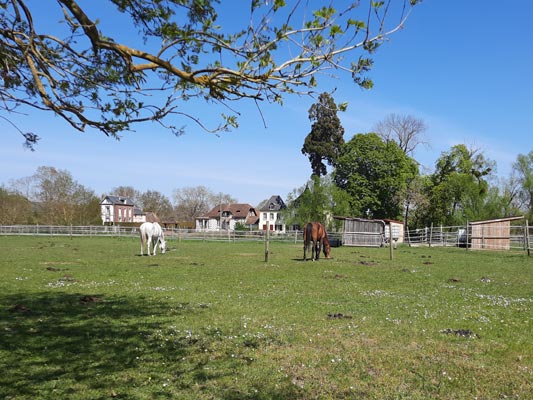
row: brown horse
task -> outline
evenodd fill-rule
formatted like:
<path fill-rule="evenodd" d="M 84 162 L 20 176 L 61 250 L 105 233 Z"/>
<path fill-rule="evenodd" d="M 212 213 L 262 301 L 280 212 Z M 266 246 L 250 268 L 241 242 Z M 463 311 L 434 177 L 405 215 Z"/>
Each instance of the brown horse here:
<path fill-rule="evenodd" d="M 319 259 L 321 248 L 323 248 L 325 258 L 330 258 L 330 244 L 328 239 L 326 230 L 322 224 L 318 222 L 308 222 L 305 226 L 303 231 L 304 243 L 304 261 L 307 261 L 307 252 L 312 242 L 311 253 L 312 257 L 311 257 L 313 261 Z"/>

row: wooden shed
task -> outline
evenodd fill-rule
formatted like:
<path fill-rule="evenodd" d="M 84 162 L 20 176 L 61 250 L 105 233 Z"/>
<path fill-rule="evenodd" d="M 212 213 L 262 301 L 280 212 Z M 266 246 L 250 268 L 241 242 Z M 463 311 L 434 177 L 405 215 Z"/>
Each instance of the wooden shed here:
<path fill-rule="evenodd" d="M 510 217 L 506 218 L 480 221 L 472 222 L 469 224 L 470 248 L 475 249 L 487 249 L 506 250 L 510 249 L 511 243 L 511 222 L 523 219 L 523 215 L 516 217 Z"/>
<path fill-rule="evenodd" d="M 356 218 L 342 217 L 334 217 L 335 219 L 343 221 L 342 234 L 342 244 L 346 246 L 381 247 L 384 243 L 385 227 L 386 223 L 382 220 Z"/>

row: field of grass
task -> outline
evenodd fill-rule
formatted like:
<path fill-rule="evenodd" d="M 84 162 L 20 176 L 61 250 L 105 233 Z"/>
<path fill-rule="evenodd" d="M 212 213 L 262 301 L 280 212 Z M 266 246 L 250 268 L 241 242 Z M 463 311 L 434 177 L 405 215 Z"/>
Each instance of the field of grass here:
<path fill-rule="evenodd" d="M 331 260 L 302 262 L 302 245 L 271 243 L 269 261 L 265 264 L 263 243 L 169 242 L 170 250 L 164 255 L 141 257 L 138 239 L 122 238 L 2 237 L 0 246 L 0 399 L 431 399 L 529 399 L 533 390 L 533 258 L 523 253 L 467 251 L 463 249 L 400 247 L 389 261 L 389 249 L 333 248 Z"/>

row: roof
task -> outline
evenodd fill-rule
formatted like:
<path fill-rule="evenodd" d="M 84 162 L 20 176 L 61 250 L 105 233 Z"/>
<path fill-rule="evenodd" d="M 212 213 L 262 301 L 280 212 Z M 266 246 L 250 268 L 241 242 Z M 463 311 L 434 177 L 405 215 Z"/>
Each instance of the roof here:
<path fill-rule="evenodd" d="M 106 200 L 110 203 L 114 205 L 119 205 L 134 206 L 134 205 L 133 201 L 129 198 L 124 196 L 122 196 L 109 195 L 104 197 L 104 198 L 100 204 L 102 204 L 107 201 Z"/>
<path fill-rule="evenodd" d="M 249 204 L 245 203 L 231 203 L 229 204 L 221 204 L 216 206 L 208 212 L 200 217 L 201 219 L 210 218 L 219 218 L 221 213 L 227 213 L 231 214 L 235 218 L 240 218 L 245 219 L 248 215 L 250 211 L 253 211 L 254 215 L 256 215 L 256 211 L 254 207 Z"/>
<path fill-rule="evenodd" d="M 369 222 L 373 222 L 389 224 L 393 223 L 398 224 L 404 224 L 404 222 L 402 221 L 391 219 L 368 219 L 356 217 L 355 217 L 334 216 L 333 217 L 334 219 L 341 220 L 350 221 Z"/>
<path fill-rule="evenodd" d="M 157 213 L 151 212 L 146 212 L 146 222 L 160 222 L 160 220 L 156 214 Z"/>
<path fill-rule="evenodd" d="M 286 206 L 284 202 L 280 196 L 278 195 L 274 195 L 270 197 L 270 199 L 261 207 L 260 211 L 279 211 L 286 208 Z"/>
<path fill-rule="evenodd" d="M 258 224 L 259 220 L 259 216 L 250 216 L 246 218 L 245 223 L 247 225 L 254 225 Z"/>
<path fill-rule="evenodd" d="M 479 221 L 475 221 L 468 223 L 471 225 L 489 224 L 492 223 L 505 222 L 519 220 L 524 218 L 524 216 L 514 216 L 516 217 L 511 217 L 496 219 Z"/>

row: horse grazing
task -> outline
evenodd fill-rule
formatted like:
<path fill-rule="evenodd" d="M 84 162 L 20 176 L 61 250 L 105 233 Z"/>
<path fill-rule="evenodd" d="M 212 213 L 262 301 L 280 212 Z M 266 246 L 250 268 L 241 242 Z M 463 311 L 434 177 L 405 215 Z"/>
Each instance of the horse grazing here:
<path fill-rule="evenodd" d="M 313 261 L 319 259 L 320 252 L 322 247 L 324 254 L 325 258 L 330 258 L 331 247 L 328 239 L 326 230 L 322 224 L 318 222 L 308 222 L 305 226 L 303 231 L 304 243 L 304 261 L 307 261 L 307 252 L 312 243 L 311 252 L 311 258 Z"/>
<path fill-rule="evenodd" d="M 156 222 L 153 223 L 149 222 L 144 222 L 140 227 L 141 251 L 141 255 L 144 255 L 144 247 L 147 246 L 148 255 L 151 256 L 152 254 L 152 242 L 153 244 L 153 255 L 156 255 L 156 253 L 158 243 L 162 254 L 164 254 L 166 250 L 166 242 L 164 238 L 164 234 L 162 229 L 160 225 Z"/>

